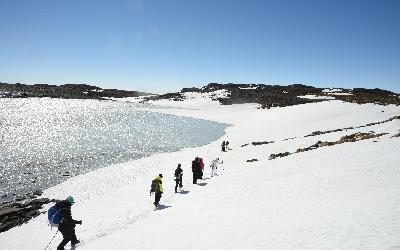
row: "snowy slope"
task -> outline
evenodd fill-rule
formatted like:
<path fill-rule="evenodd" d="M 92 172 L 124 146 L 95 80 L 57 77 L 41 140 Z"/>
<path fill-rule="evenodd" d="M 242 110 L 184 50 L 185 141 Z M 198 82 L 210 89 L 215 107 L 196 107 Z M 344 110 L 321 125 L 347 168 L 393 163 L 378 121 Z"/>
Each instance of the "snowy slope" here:
<path fill-rule="evenodd" d="M 400 249 L 400 137 L 391 137 L 400 132 L 400 119 L 372 126 L 309 137 L 302 137 L 313 132 L 359 126 L 374 122 L 383 121 L 400 114 L 400 108 L 395 106 L 359 105 L 333 101 L 266 110 L 257 109 L 257 104 L 221 106 L 205 95 L 190 92 L 190 99 L 182 102 L 174 102 L 166 100 L 152 102 L 157 105 L 172 107 L 167 109 L 149 109 L 153 111 L 194 117 L 232 124 L 222 139 L 203 147 L 156 155 L 128 163 L 106 168 L 73 178 L 46 191 L 45 195 L 58 198 L 73 195 L 78 202 L 73 206 L 73 217 L 83 220 L 83 225 L 77 227 L 77 236 L 85 242 L 78 249 L 301 249 Z M 44 215 L 36 218 L 27 224 L 0 234 L 0 249 L 43 249 L 54 234 L 46 225 L 46 219 Z M 292 152 L 298 148 L 310 146 L 318 141 L 336 141 L 343 135 L 369 131 L 390 133 L 382 137 L 326 147 L 269 161 L 268 156 L 273 153 Z M 155 211 L 148 192 L 151 180 L 159 173 L 163 173 L 164 187 L 165 192 L 161 201 L 163 208 Z M 206 179 L 199 185 L 191 184 L 191 160 L 198 155 L 206 160 Z M 174 194 L 173 172 L 178 162 L 183 164 L 185 193 Z M 219 176 L 211 178 L 208 165 L 217 156 L 224 160 Z M 220 143 L 228 138 L 232 150 L 225 153 L 220 152 Z M 251 142 L 276 141 L 268 145 L 253 146 Z M 55 249 L 61 239 L 58 234 L 49 249 Z M 245 162 L 250 159 L 258 159 L 254 162 Z"/>

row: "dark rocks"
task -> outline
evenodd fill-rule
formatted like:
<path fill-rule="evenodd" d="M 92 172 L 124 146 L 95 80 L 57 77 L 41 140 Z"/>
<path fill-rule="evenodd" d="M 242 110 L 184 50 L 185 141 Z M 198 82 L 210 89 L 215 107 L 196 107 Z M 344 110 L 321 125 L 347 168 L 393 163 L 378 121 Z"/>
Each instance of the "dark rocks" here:
<path fill-rule="evenodd" d="M 37 206 L 39 204 L 46 204 L 50 202 L 50 199 L 46 198 L 39 198 L 41 199 L 36 199 L 31 201 L 31 203 L 33 206 Z"/>
<path fill-rule="evenodd" d="M 283 152 L 285 153 L 272 154 L 269 156 L 269 160 L 272 160 L 278 158 L 285 157 L 291 154 L 290 152 Z"/>
<path fill-rule="evenodd" d="M 395 116 L 393 117 L 383 121 L 371 123 L 369 123 L 365 125 L 358 126 L 354 128 L 355 127 L 349 127 L 338 129 L 323 131 L 317 131 L 311 133 L 303 137 L 308 137 L 317 136 L 319 135 L 331 133 L 343 131 L 345 130 L 345 131 L 357 128 L 362 128 L 376 125 L 386 123 L 392 121 L 396 119 L 400 119 L 400 116 Z"/>
<path fill-rule="evenodd" d="M 44 193 L 43 192 L 41 189 L 37 189 L 33 191 L 33 195 L 40 196 Z"/>
<path fill-rule="evenodd" d="M 17 201 L 21 201 L 25 199 L 26 198 L 22 196 L 18 196 L 14 199 Z"/>
<path fill-rule="evenodd" d="M 47 198 L 37 199 L 28 201 L 24 203 L 15 202 L 15 203 L 8 204 L 4 206 L 0 207 L 0 233 L 8 230 L 11 228 L 22 224 L 39 215 L 40 214 L 40 210 L 44 204 L 54 201 Z"/>
<path fill-rule="evenodd" d="M 285 86 L 258 84 L 238 84 L 230 83 L 226 84 L 211 83 L 201 88 L 184 88 L 178 93 L 170 93 L 147 98 L 144 100 L 149 100 L 170 99 L 176 101 L 184 100 L 183 93 L 190 92 L 210 93 L 219 90 L 224 90 L 228 93 L 226 97 L 214 97 L 211 99 L 219 101 L 222 105 L 226 105 L 248 103 L 258 103 L 262 109 L 267 109 L 275 107 L 282 107 L 308 103 L 326 101 L 327 95 L 331 98 L 354 103 L 375 103 L 383 105 L 391 104 L 400 105 L 400 95 L 389 91 L 377 89 L 358 89 L 350 90 L 342 89 L 338 95 L 323 92 L 324 88 L 317 88 L 300 84 L 296 84 Z M 309 95 L 320 96 L 320 99 L 313 99 L 301 98 L 298 96 L 304 96 Z"/>
<path fill-rule="evenodd" d="M 181 101 L 185 100 L 185 97 L 180 93 L 167 93 L 167 94 L 152 96 L 146 97 L 145 99 L 146 101 L 153 100 L 169 99 L 175 101 Z"/>
<path fill-rule="evenodd" d="M 254 162 L 259 160 L 257 159 L 250 159 L 245 162 Z"/>
<path fill-rule="evenodd" d="M 241 145 L 241 147 L 244 147 L 249 145 L 249 143 L 248 143 Z"/>
<path fill-rule="evenodd" d="M 372 131 L 371 132 L 365 133 L 359 132 L 341 137 L 340 140 L 331 142 L 325 141 L 318 141 L 314 144 L 308 147 L 304 148 L 299 148 L 293 153 L 300 153 L 317 149 L 321 147 L 331 146 L 350 142 L 354 142 L 358 141 L 363 140 L 380 137 L 387 134 L 387 133 L 374 134 L 376 133 Z M 284 157 L 289 155 L 292 153 L 286 152 L 285 153 L 271 154 L 269 158 L 269 160 L 276 159 L 274 158 L 280 157 Z"/>
<path fill-rule="evenodd" d="M 354 134 L 353 134 L 341 137 L 341 139 L 336 143 L 338 144 L 348 142 L 354 142 L 356 141 L 369 139 L 378 137 L 388 134 L 386 133 L 375 134 L 374 132 L 367 133 L 363 133 L 359 132 Z"/>
<path fill-rule="evenodd" d="M 150 94 L 134 91 L 129 91 L 113 89 L 104 89 L 94 86 L 83 84 L 67 84 L 58 86 L 56 85 L 40 84 L 28 85 L 19 83 L 15 84 L 0 83 L 0 97 L 50 97 L 55 98 L 78 99 L 103 99 L 107 97 L 113 97 L 117 98 L 128 97 L 136 97 Z M 7 96 L 1 93 L 12 93 Z M 15 96 L 11 96 L 13 92 Z"/>
<path fill-rule="evenodd" d="M 260 84 L 225 84 L 211 83 L 200 89 L 204 92 L 209 92 L 224 89 L 229 92 L 228 97 L 219 99 L 220 103 L 226 105 L 244 103 L 260 103 L 262 108 L 268 109 L 274 107 L 282 107 L 314 102 L 325 101 L 321 99 L 314 100 L 302 98 L 298 96 L 311 95 L 324 97 L 329 96 L 343 101 L 362 104 L 365 103 L 374 103 L 384 105 L 391 104 L 400 105 L 400 101 L 399 94 L 384 90 L 378 89 L 356 89 L 350 90 L 342 89 L 341 93 L 351 93 L 348 95 L 329 95 L 329 93 L 324 93 L 322 88 L 317 88 L 300 84 L 295 84 L 287 86 L 268 85 Z"/>
<path fill-rule="evenodd" d="M 335 98 L 343 101 L 354 103 L 362 104 L 369 103 L 373 103 L 381 105 L 390 105 L 388 104 L 400 105 L 400 101 L 399 94 L 394 93 L 389 91 L 376 88 L 374 89 L 356 88 L 351 91 L 353 95 L 339 95 L 335 96 Z"/>
<path fill-rule="evenodd" d="M 27 94 L 23 92 L 7 91 L 0 91 L 0 98 L 23 98 L 27 97 Z"/>
<path fill-rule="evenodd" d="M 8 216 L 6 215 L 11 215 L 15 213 L 19 213 L 17 212 L 24 210 L 21 208 L 11 207 L 7 207 L 5 208 L 1 208 L 0 211 L 0 218 L 2 218 L 1 220 L 3 221 L 3 217 Z"/>
<path fill-rule="evenodd" d="M 199 92 L 203 91 L 199 88 L 194 87 L 190 88 L 184 88 L 180 91 L 183 93 L 188 92 Z"/>
<path fill-rule="evenodd" d="M 256 146 L 257 145 L 262 145 L 267 144 L 274 143 L 274 141 L 261 141 L 259 142 L 252 142 L 252 145 Z"/>

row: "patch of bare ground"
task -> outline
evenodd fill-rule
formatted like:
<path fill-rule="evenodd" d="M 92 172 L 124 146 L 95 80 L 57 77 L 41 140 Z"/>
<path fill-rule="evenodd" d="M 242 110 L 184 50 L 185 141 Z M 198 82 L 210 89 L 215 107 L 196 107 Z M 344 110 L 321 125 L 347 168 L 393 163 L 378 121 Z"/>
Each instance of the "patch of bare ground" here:
<path fill-rule="evenodd" d="M 273 159 L 285 157 L 291 154 L 304 152 L 317 149 L 321 147 L 330 146 L 351 142 L 354 142 L 368 139 L 380 137 L 389 133 L 382 133 L 376 134 L 372 131 L 373 132 L 364 133 L 360 132 L 344 136 L 339 139 L 341 140 L 331 142 L 325 141 L 324 142 L 320 141 L 310 146 L 305 148 L 301 148 L 297 149 L 294 153 L 287 152 L 275 154 L 271 154 L 269 157 L 269 160 L 273 160 Z"/>
<path fill-rule="evenodd" d="M 260 145 L 264 145 L 274 143 L 274 141 L 262 141 L 258 142 L 252 142 L 252 145 L 256 146 Z"/>
<path fill-rule="evenodd" d="M 257 159 L 250 159 L 245 162 L 254 162 L 259 160 Z"/>
<path fill-rule="evenodd" d="M 349 127 L 337 129 L 324 131 L 318 131 L 312 132 L 312 133 L 305 136 L 304 137 L 318 136 L 319 135 L 338 132 L 345 130 L 349 130 L 354 129 L 367 127 L 376 125 L 385 123 L 398 119 L 400 119 L 400 116 L 395 116 L 393 117 L 383 121 L 378 122 L 370 123 L 356 127 Z M 290 137 L 289 139 L 291 139 Z"/>

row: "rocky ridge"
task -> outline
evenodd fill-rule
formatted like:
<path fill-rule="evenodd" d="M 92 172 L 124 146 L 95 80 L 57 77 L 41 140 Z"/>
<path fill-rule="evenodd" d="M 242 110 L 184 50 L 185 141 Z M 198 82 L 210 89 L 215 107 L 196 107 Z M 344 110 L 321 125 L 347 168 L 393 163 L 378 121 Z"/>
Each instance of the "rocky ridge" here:
<path fill-rule="evenodd" d="M 208 93 L 220 90 L 225 90 L 228 94 L 225 98 L 217 97 L 214 99 L 225 105 L 247 103 L 259 103 L 261 108 L 283 107 L 314 102 L 326 101 L 328 99 L 335 99 L 358 104 L 373 103 L 381 105 L 390 105 L 388 104 L 400 105 L 400 95 L 390 91 L 379 89 L 367 89 L 363 88 L 345 89 L 332 89 L 318 88 L 301 84 L 296 84 L 285 86 L 258 84 L 235 84 L 231 83 L 225 84 L 211 83 L 201 88 L 184 88 L 179 92 L 160 95 L 145 98 L 145 100 L 150 100 L 169 99 L 175 101 L 181 101 L 185 99 L 184 93 L 189 92 Z M 312 98 L 307 98 L 307 96 L 312 96 Z"/>
<path fill-rule="evenodd" d="M 114 89 L 103 89 L 99 87 L 83 84 L 71 84 L 59 85 L 38 84 L 30 85 L 18 83 L 14 84 L 2 83 L 0 81 L 0 97 L 7 98 L 43 97 L 59 98 L 70 99 L 104 99 L 108 97 L 120 98 L 127 97 L 136 97 L 150 94 L 142 92 L 134 91 L 130 91 Z"/>

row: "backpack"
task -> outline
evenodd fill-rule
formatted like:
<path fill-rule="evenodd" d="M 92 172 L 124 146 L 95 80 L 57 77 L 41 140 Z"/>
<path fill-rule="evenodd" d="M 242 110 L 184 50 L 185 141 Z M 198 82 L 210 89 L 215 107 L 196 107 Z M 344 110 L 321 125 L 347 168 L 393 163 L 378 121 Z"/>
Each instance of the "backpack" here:
<path fill-rule="evenodd" d="M 157 192 L 159 189 L 159 185 L 157 180 L 155 179 L 154 179 L 151 184 L 151 188 L 150 192 Z"/>
<path fill-rule="evenodd" d="M 56 204 L 49 208 L 48 211 L 48 220 L 51 227 L 57 227 L 61 222 L 62 221 L 61 214 L 62 207 L 61 206 L 59 203 L 56 203 Z"/>

